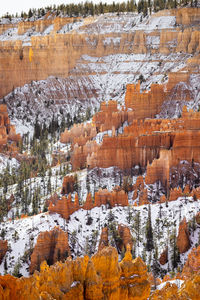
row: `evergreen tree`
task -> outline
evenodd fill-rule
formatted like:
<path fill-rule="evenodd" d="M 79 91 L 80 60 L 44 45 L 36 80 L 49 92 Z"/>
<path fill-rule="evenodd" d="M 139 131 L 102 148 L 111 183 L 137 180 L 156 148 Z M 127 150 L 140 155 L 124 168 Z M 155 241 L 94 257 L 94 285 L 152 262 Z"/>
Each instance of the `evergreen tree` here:
<path fill-rule="evenodd" d="M 139 246 L 140 239 L 141 229 L 141 223 L 140 225 L 141 220 L 140 215 L 140 211 L 139 211 L 135 214 L 133 227 L 136 233 L 136 242 L 138 248 Z"/>
<path fill-rule="evenodd" d="M 20 272 L 21 265 L 20 260 L 19 258 L 14 267 L 14 269 L 12 275 L 16 277 L 21 277 L 22 275 Z"/>
<path fill-rule="evenodd" d="M 172 250 L 172 256 L 171 258 L 173 270 L 176 268 L 177 268 L 178 262 L 180 262 L 180 254 L 177 247 L 176 238 L 176 230 L 174 227 L 172 235 L 170 237 L 170 242 Z"/>
<path fill-rule="evenodd" d="M 4 274 L 7 274 L 8 267 L 7 264 L 7 259 L 5 257 L 4 264 Z"/>
<path fill-rule="evenodd" d="M 158 262 L 158 260 L 156 256 L 156 254 L 155 252 L 153 259 L 152 270 L 154 282 L 154 287 L 156 290 L 156 276 L 157 278 L 160 271 L 160 266 Z"/>
<path fill-rule="evenodd" d="M 29 9 L 28 16 L 28 18 L 31 18 L 33 15 L 33 13 L 31 9 Z"/>
<path fill-rule="evenodd" d="M 150 250 L 154 249 L 153 237 L 153 233 L 151 221 L 151 208 L 149 203 L 148 210 L 148 217 L 146 227 L 146 250 L 148 251 L 152 251 Z"/>

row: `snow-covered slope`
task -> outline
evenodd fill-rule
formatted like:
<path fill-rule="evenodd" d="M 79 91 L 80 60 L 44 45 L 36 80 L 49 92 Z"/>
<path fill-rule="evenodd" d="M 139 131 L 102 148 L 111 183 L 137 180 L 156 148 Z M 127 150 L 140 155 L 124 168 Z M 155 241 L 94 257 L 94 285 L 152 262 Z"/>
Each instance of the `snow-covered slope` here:
<path fill-rule="evenodd" d="M 94 253 L 97 249 L 102 227 L 109 225 L 112 215 L 112 222 L 129 226 L 134 240 L 136 241 L 136 225 L 134 221 L 136 214 L 140 213 L 140 239 L 134 244 L 136 256 L 141 256 L 147 263 L 152 264 L 154 259 L 146 253 L 145 245 L 146 241 L 145 235 L 148 206 L 146 205 L 138 207 L 131 206 L 126 208 L 121 207 L 117 207 L 110 210 L 104 206 L 95 208 L 90 211 L 81 209 L 73 214 L 68 222 L 56 214 L 43 213 L 38 215 L 17 220 L 9 221 L 1 223 L 0 228 L 1 235 L 4 234 L 4 238 L 8 241 L 9 249 L 0 267 L 1 274 L 4 274 L 4 261 L 7 260 L 8 268 L 8 272 L 12 272 L 16 264 L 20 262 L 21 266 L 20 271 L 23 275 L 28 275 L 29 257 L 27 253 L 32 249 L 36 243 L 39 232 L 48 231 L 58 225 L 69 234 L 69 242 L 73 257 L 81 256 L 85 254 L 89 245 L 90 254 Z M 170 242 L 170 236 L 175 228 L 177 233 L 180 219 L 186 217 L 187 221 L 193 220 L 194 212 L 200 211 L 200 201 L 195 202 L 190 198 L 181 198 L 176 201 L 170 202 L 168 207 L 164 204 L 155 204 L 151 206 L 152 224 L 154 232 L 154 243 L 157 248 L 160 255 L 168 244 L 169 250 L 169 257 L 173 256 L 173 248 Z M 195 246 L 198 242 L 200 231 L 198 226 L 191 236 L 191 248 Z M 187 258 L 189 251 L 180 257 L 182 266 Z M 163 269 L 171 268 L 171 260 L 168 264 L 164 265 Z M 92 225 L 87 225 L 88 216 L 92 218 Z M 111 240 L 111 230 L 110 232 L 110 242 Z"/>

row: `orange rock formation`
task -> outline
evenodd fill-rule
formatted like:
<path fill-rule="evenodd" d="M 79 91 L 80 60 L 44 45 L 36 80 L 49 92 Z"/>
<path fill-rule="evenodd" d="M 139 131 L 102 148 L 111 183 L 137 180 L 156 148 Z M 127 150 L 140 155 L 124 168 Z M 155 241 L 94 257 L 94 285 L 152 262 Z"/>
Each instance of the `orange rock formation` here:
<path fill-rule="evenodd" d="M 78 18 L 66 18 L 54 17 L 32 22 L 21 22 L 16 25 L 19 34 L 24 34 L 28 29 L 33 28 L 38 32 L 43 32 L 48 25 L 53 25 L 53 29 L 52 34 L 44 36 L 31 36 L 31 46 L 23 46 L 22 40 L 12 41 L 5 41 L 0 43 L 1 52 L 0 53 L 0 63 L 4 72 L 4 76 L 0 80 L 0 98 L 12 91 L 13 87 L 21 86 L 28 82 L 44 79 L 51 75 L 66 77 L 75 65 L 77 61 L 84 53 L 95 57 L 99 57 L 112 54 L 125 53 L 130 53 L 130 48 L 133 53 L 154 53 L 159 52 L 165 54 L 182 51 L 186 53 L 194 53 L 199 51 L 199 31 L 196 25 L 199 17 L 199 8 L 180 8 L 182 9 L 168 11 L 168 13 L 177 17 L 177 24 L 181 24 L 185 27 L 191 26 L 189 32 L 190 38 L 188 38 L 187 28 L 183 28 L 183 32 L 178 28 L 175 30 L 165 30 L 165 32 L 157 30 L 153 33 L 156 36 L 160 36 L 160 45 L 157 50 L 147 44 L 147 33 L 141 30 L 127 33 L 115 33 L 120 39 L 120 46 L 112 45 L 106 46 L 104 40 L 111 34 L 105 34 L 99 35 L 94 33 L 93 35 L 79 34 L 74 33 L 62 34 L 57 33 L 60 28 L 64 25 L 80 19 Z M 7 25 L 0 25 L 0 33 L 9 28 L 15 27 L 12 23 Z M 174 39 L 178 40 L 176 46 L 172 46 Z M 158 99 L 152 108 L 156 109 Z M 155 13 L 154 17 L 158 16 Z"/>
<path fill-rule="evenodd" d="M 199 298 L 200 280 L 200 276 L 199 274 L 195 274 L 189 279 L 191 280 L 186 280 L 182 286 L 180 292 L 180 300 L 182 299 L 186 300 L 187 299 L 191 299 L 198 300 Z"/>
<path fill-rule="evenodd" d="M 32 273 L 39 268 L 40 265 L 43 260 L 47 260 L 49 264 L 54 264 L 57 260 L 61 260 L 65 259 L 69 254 L 70 256 L 70 251 L 68 243 L 68 234 L 57 227 L 56 227 L 51 231 L 41 232 L 38 237 L 37 242 L 32 253 L 31 258 L 30 273 Z"/>
<path fill-rule="evenodd" d="M 180 222 L 179 226 L 179 230 L 177 240 L 177 246 L 180 253 L 184 253 L 190 248 L 190 244 L 189 233 L 188 231 L 186 219 L 185 218 Z"/>
<path fill-rule="evenodd" d="M 155 114 L 157 114 L 160 110 L 160 108 L 165 98 L 165 95 L 163 86 L 157 84 L 153 84 L 150 91 L 148 92 L 144 91 L 143 93 L 140 93 L 140 81 L 137 85 L 131 84 L 127 85 L 127 87 L 125 99 L 125 104 L 127 108 L 131 108 L 133 111 L 133 115 L 135 119 L 154 118 Z"/>
<path fill-rule="evenodd" d="M 45 260 L 40 267 L 40 273 L 36 270 L 34 275 L 28 278 L 23 278 L 18 279 L 9 275 L 4 276 L 0 276 L 0 298 L 9 300 L 42 299 L 74 299 L 101 300 L 105 299 L 112 300 L 112 299 L 119 300 L 123 298 L 126 300 L 130 300 L 148 299 L 150 292 L 150 285 L 147 279 L 148 277 L 146 266 L 140 258 L 133 260 L 128 246 L 127 251 L 123 260 L 119 265 L 118 260 L 118 255 L 116 249 L 112 247 L 106 247 L 93 256 L 90 260 L 87 256 L 83 258 L 78 258 L 74 261 L 68 258 L 64 263 L 58 262 L 49 268 Z"/>
<path fill-rule="evenodd" d="M 119 236 L 121 237 L 122 243 L 123 244 L 119 245 L 122 251 L 123 247 L 127 250 L 128 245 L 129 245 L 129 249 L 132 249 L 133 245 L 133 240 L 129 227 L 126 226 L 122 224 L 119 224 L 118 227 Z"/>
<path fill-rule="evenodd" d="M 200 269 L 200 246 L 196 247 L 198 248 L 193 248 L 189 255 L 188 254 L 188 258 L 183 268 L 182 275 L 183 279 L 187 279 L 191 277 L 193 274 L 197 273 Z"/>
<path fill-rule="evenodd" d="M 146 184 L 150 184 L 160 180 L 164 186 L 169 186 L 169 180 L 170 168 L 177 165 L 182 160 L 186 160 L 190 162 L 194 161 L 199 162 L 199 147 L 200 113 L 191 111 L 187 112 L 184 107 L 182 118 L 170 120 L 160 119 L 133 120 L 132 111 L 128 111 L 114 112 L 114 114 L 121 116 L 121 124 L 127 119 L 132 124 L 124 128 L 123 134 L 110 136 L 104 136 L 102 144 L 97 144 L 95 141 L 87 140 L 86 144 L 79 146 L 77 142 L 74 147 L 71 159 L 72 166 L 74 170 L 86 167 L 92 168 L 97 167 L 101 167 L 106 168 L 114 165 L 122 169 L 129 169 L 136 164 L 142 167 L 147 167 L 147 174 L 145 180 Z M 113 102 L 107 106 L 103 107 L 103 111 L 94 116 L 92 126 L 96 127 L 97 131 L 110 128 L 112 130 L 111 123 L 105 120 L 110 120 L 106 116 L 110 114 L 110 110 L 113 104 Z M 117 120 L 115 126 L 119 126 L 120 124 Z"/>
<path fill-rule="evenodd" d="M 127 206 L 128 204 L 128 196 L 122 189 L 121 191 L 115 190 L 111 192 L 105 189 L 100 189 L 99 191 L 95 193 L 94 199 L 94 203 L 90 193 L 87 195 L 86 202 L 82 205 L 84 206 L 79 206 L 79 204 L 78 195 L 76 194 L 74 201 L 72 201 L 70 193 L 68 197 L 63 196 L 61 200 L 60 198 L 54 205 L 51 201 L 49 207 L 49 212 L 52 213 L 57 213 L 62 214 L 63 218 L 68 219 L 71 214 L 72 214 L 79 209 L 82 208 L 86 210 L 90 210 L 95 207 L 99 207 L 102 205 L 109 205 L 109 207 L 122 206 Z"/>
<path fill-rule="evenodd" d="M 8 141 L 10 141 L 14 143 L 10 145 L 9 144 L 9 149 L 12 150 L 16 150 L 16 142 L 19 142 L 21 138 L 20 139 L 20 134 L 16 134 L 15 130 L 15 126 L 10 124 L 10 121 L 7 110 L 7 106 L 4 104 L 0 104 L 0 148 L 2 151 L 7 144 L 8 147 Z"/>
<path fill-rule="evenodd" d="M 73 176 L 65 176 L 63 180 L 63 182 L 61 194 L 66 194 L 73 193 L 74 191 L 75 177 Z"/>
<path fill-rule="evenodd" d="M 199 226 L 200 224 L 200 212 L 198 212 L 196 216 L 196 221 Z"/>
<path fill-rule="evenodd" d="M 160 264 L 163 265 L 167 263 L 168 261 L 168 246 L 161 254 L 159 260 Z"/>
<path fill-rule="evenodd" d="M 8 245 L 7 240 L 0 240 L 0 263 L 1 263 L 8 249 Z"/>
<path fill-rule="evenodd" d="M 101 251 L 104 247 L 108 246 L 108 229 L 109 228 L 106 227 L 102 228 L 102 230 L 99 243 L 98 251 Z"/>
<path fill-rule="evenodd" d="M 82 146 L 86 144 L 86 142 L 96 136 L 96 129 L 93 124 L 89 123 L 85 123 L 87 124 L 74 124 L 72 128 L 69 130 L 65 129 L 65 130 L 61 135 L 60 141 L 63 143 L 72 143 L 72 145 L 78 144 L 78 146 Z"/>
<path fill-rule="evenodd" d="M 101 132 L 113 129 L 113 128 L 116 129 L 121 126 L 124 122 L 128 120 L 128 117 L 129 113 L 123 109 L 120 112 L 117 108 L 117 102 L 115 101 L 109 101 L 108 103 L 104 102 L 102 102 L 100 108 L 100 112 L 96 113 L 93 118 L 92 120 L 93 126 L 95 126 L 98 132 Z"/>
<path fill-rule="evenodd" d="M 132 260 L 132 256 L 130 252 L 130 247 L 127 246 L 127 250 L 124 258 L 120 264 L 121 269 L 120 288 L 121 286 L 120 295 L 121 299 L 127 299 L 127 300 L 131 299 L 140 300 L 138 299 L 144 300 L 148 298 L 150 291 L 150 285 L 148 281 L 147 269 L 146 266 L 139 256 L 136 260 Z M 135 274 L 136 276 L 132 275 Z"/>
<path fill-rule="evenodd" d="M 150 298 L 152 300 L 162 299 L 166 299 L 171 300 L 180 299 L 178 295 L 178 288 L 176 284 L 174 284 L 167 282 L 165 286 L 165 287 L 160 290 L 156 290 Z"/>

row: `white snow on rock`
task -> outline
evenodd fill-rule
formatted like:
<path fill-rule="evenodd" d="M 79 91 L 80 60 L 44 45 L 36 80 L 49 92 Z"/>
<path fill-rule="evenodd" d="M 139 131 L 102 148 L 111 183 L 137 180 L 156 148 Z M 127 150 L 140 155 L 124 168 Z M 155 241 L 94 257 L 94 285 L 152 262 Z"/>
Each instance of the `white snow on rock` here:
<path fill-rule="evenodd" d="M 73 30 L 77 31 L 77 29 L 83 25 L 83 21 L 81 19 L 81 21 L 70 23 L 67 24 L 62 27 L 58 32 L 59 33 L 63 34 L 67 33 L 71 33 L 71 31 L 75 31 Z"/>
<path fill-rule="evenodd" d="M 176 17 L 174 16 L 163 16 L 159 17 L 152 17 L 148 20 L 146 22 L 142 22 L 142 23 L 134 27 L 135 30 L 145 30 L 146 32 L 158 30 L 165 29 L 169 29 L 174 28 L 174 27 L 176 23 Z"/>
<path fill-rule="evenodd" d="M 156 287 L 158 290 L 161 290 L 168 282 L 172 284 L 175 284 L 178 288 L 179 289 L 182 285 L 184 282 L 184 281 L 179 279 L 175 279 L 173 280 L 169 280 L 165 282 L 162 283 Z"/>

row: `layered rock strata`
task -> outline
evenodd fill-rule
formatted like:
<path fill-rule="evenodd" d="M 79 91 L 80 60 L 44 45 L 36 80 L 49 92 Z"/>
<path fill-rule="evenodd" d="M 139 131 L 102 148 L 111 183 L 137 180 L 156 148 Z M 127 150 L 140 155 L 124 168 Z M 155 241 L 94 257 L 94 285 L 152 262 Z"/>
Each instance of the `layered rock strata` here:
<path fill-rule="evenodd" d="M 160 38 L 160 43 L 156 48 L 147 42 L 149 33 L 142 30 L 137 30 L 127 33 L 112 33 L 87 35 L 89 34 L 71 33 L 64 34 L 56 33 L 65 25 L 80 19 L 68 18 L 49 18 L 32 22 L 21 22 L 16 26 L 19 34 L 23 34 L 32 29 L 41 33 L 48 27 L 52 25 L 53 27 L 51 34 L 42 36 L 32 36 L 30 45 L 24 47 L 22 40 L 12 41 L 5 41 L 0 43 L 1 52 L 0 53 L 0 63 L 4 71 L 4 75 L 0 80 L 0 97 L 7 95 L 14 87 L 21 86 L 34 80 L 46 79 L 50 75 L 65 77 L 69 75 L 69 71 L 73 68 L 80 57 L 85 54 L 96 57 L 100 57 L 112 54 L 127 53 L 162 53 L 166 54 L 174 52 L 194 53 L 198 53 L 200 48 L 199 41 L 199 28 L 194 25 L 199 25 L 198 21 L 199 15 L 199 8 L 192 8 L 188 14 L 186 9 L 179 9 L 170 11 L 170 14 L 177 17 L 177 23 L 183 27 L 175 27 L 170 30 L 154 30 L 153 35 Z M 119 38 L 119 43 L 106 44 L 104 40 L 111 38 Z M 5 31 L 5 25 L 0 25 L 0 32 Z M 69 53 L 74 54 L 69 56 Z"/>

